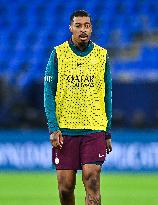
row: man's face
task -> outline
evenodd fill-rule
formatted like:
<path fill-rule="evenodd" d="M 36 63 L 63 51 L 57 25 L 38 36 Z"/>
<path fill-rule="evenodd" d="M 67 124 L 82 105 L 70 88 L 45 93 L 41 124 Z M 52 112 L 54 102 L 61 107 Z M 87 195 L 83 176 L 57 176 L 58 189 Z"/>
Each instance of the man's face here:
<path fill-rule="evenodd" d="M 80 44 L 84 43 L 88 43 L 89 40 L 92 32 L 92 26 L 90 20 L 90 18 L 88 17 L 84 17 L 85 16 L 81 17 L 74 17 L 73 21 L 70 26 L 70 31 L 72 32 L 73 38 L 76 42 Z"/>

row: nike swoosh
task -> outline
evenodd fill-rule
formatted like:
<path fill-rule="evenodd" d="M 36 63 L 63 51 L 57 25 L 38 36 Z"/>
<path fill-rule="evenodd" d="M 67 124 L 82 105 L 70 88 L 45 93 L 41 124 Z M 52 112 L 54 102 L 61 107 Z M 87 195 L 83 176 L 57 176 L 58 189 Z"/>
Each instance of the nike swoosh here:
<path fill-rule="evenodd" d="M 99 154 L 99 158 L 106 156 L 104 155 L 103 155 Z"/>
<path fill-rule="evenodd" d="M 82 63 L 77 63 L 77 67 L 78 66 L 82 65 Z"/>

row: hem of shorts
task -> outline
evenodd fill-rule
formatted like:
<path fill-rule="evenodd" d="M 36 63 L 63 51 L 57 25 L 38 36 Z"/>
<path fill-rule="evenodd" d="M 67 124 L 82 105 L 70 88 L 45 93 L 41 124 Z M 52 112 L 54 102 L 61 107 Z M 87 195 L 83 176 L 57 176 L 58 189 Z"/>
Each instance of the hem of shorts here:
<path fill-rule="evenodd" d="M 78 172 L 77 171 L 77 170 L 81 170 L 82 168 L 77 169 L 67 168 L 56 168 L 56 170 L 70 170 Z"/>
<path fill-rule="evenodd" d="M 83 163 L 80 165 L 82 166 L 86 164 L 94 164 L 102 166 L 104 162 L 105 161 L 97 161 L 93 162 L 89 162 Z"/>

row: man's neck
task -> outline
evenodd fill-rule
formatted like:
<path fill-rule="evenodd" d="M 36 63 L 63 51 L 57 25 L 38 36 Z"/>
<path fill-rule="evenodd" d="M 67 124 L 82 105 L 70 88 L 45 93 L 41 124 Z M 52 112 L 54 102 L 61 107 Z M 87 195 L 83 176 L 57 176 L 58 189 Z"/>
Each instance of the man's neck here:
<path fill-rule="evenodd" d="M 75 46 L 77 47 L 82 51 L 84 51 L 87 47 L 89 43 L 90 42 L 86 42 L 80 43 L 76 42 L 74 38 L 73 40 L 73 35 L 71 39 Z"/>

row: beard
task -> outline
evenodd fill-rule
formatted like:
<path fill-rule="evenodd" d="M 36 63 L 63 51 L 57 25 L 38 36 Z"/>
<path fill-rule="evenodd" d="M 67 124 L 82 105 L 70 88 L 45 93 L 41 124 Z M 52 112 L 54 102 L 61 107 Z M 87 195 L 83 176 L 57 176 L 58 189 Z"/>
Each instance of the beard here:
<path fill-rule="evenodd" d="M 88 43 L 88 42 L 83 41 L 79 43 L 80 46 L 84 48 L 85 47 L 87 47 Z"/>

